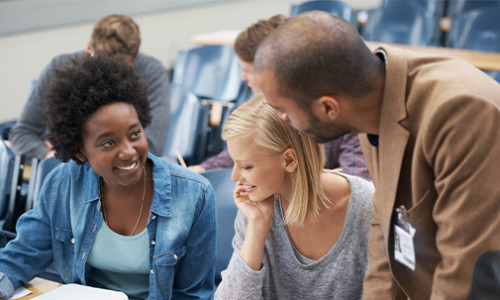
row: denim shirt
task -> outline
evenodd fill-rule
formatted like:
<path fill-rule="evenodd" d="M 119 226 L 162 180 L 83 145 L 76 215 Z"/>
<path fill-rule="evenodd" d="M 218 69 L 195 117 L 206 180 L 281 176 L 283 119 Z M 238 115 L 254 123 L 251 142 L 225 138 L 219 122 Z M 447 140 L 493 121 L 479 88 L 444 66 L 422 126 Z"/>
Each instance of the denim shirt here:
<path fill-rule="evenodd" d="M 41 190 L 39 200 L 33 209 L 21 216 L 17 224 L 17 238 L 0 251 L 0 298 L 10 295 L 12 288 L 30 280 L 52 264 L 65 283 L 77 283 L 85 285 L 90 267 L 87 263 L 87 256 L 95 238 L 102 220 L 99 200 L 99 177 L 87 163 L 79 166 L 73 161 L 59 166 L 47 176 Z M 216 222 L 214 193 L 209 181 L 202 176 L 149 154 L 147 158 L 153 162 L 154 193 L 147 227 L 150 245 L 150 290 L 149 299 L 212 299 L 215 288 L 214 282 L 216 249 Z"/>

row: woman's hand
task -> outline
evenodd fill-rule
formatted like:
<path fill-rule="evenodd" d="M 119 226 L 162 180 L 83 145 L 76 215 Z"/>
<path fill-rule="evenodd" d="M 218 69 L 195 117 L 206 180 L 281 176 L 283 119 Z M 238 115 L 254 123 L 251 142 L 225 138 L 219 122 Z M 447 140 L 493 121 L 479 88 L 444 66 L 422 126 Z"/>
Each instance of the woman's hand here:
<path fill-rule="evenodd" d="M 263 225 L 270 225 L 270 224 L 274 209 L 274 195 L 260 201 L 250 200 L 242 184 L 238 182 L 233 192 L 234 201 L 236 205 L 246 218 L 249 223 L 260 223 Z"/>
<path fill-rule="evenodd" d="M 248 222 L 244 239 L 239 255 L 248 266 L 254 270 L 260 270 L 262 265 L 262 259 L 265 243 L 270 226 L 274 209 L 274 195 L 260 201 L 256 201 L 250 200 L 247 193 L 245 192 L 242 184 L 238 182 L 233 193 L 235 202 L 238 208 L 244 215 Z"/>

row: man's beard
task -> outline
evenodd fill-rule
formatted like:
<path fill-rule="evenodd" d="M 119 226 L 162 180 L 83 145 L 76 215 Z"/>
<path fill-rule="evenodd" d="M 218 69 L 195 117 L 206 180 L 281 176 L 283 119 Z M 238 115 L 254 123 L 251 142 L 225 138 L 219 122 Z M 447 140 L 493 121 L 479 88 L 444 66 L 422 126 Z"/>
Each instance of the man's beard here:
<path fill-rule="evenodd" d="M 357 132 L 352 128 L 347 126 L 341 126 L 328 123 L 323 123 L 315 116 L 309 112 L 308 115 L 308 121 L 309 127 L 303 130 L 303 133 L 308 136 L 312 139 L 319 143 L 325 143 L 334 140 L 343 136 L 349 133 L 353 133 Z"/>

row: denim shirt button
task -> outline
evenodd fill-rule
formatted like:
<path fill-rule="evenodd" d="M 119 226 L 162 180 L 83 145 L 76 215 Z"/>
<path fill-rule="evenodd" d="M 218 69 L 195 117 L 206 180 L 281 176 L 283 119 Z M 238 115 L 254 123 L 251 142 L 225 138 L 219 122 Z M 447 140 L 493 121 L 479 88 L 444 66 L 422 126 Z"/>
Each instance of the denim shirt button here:
<path fill-rule="evenodd" d="M 154 214 L 152 214 L 152 218 L 151 216 L 152 220 L 156 219 L 156 215 Z"/>
<path fill-rule="evenodd" d="M 75 238 L 71 238 L 71 244 L 74 244 L 75 242 Z"/>
<path fill-rule="evenodd" d="M 151 243 L 151 245 L 155 245 L 155 240 L 152 240 Z"/>
<path fill-rule="evenodd" d="M 94 224 L 93 231 L 94 232 L 95 232 L 97 228 L 97 224 Z"/>
<path fill-rule="evenodd" d="M 150 272 L 152 274 L 154 274 L 154 269 L 151 269 Z"/>
<path fill-rule="evenodd" d="M 177 254 L 174 254 L 173 256 L 176 261 L 178 258 Z"/>

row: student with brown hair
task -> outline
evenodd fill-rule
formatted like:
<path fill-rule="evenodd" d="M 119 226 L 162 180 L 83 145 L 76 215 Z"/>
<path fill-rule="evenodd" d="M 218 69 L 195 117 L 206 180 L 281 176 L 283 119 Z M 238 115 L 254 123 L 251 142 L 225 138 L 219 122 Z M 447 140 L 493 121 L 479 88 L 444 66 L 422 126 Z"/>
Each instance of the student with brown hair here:
<path fill-rule="evenodd" d="M 240 33 L 237 37 L 234 44 L 234 49 L 238 57 L 240 65 L 242 69 L 242 80 L 247 82 L 248 85 L 255 94 L 261 92 L 254 78 L 254 59 L 259 45 L 273 30 L 287 21 L 286 17 L 278 14 L 273 16 L 268 19 L 262 19 L 253 24 Z M 328 169 L 342 168 L 343 172 L 361 177 L 370 181 L 370 175 L 368 171 L 357 135 L 351 134 L 347 134 L 333 141 L 324 144 L 326 158 L 324 167 Z M 204 161 L 200 165 L 190 166 L 189 168 L 198 173 L 211 169 L 233 167 L 233 162 L 225 148 L 219 154 Z"/>
<path fill-rule="evenodd" d="M 15 125 L 10 131 L 9 137 L 13 149 L 17 154 L 40 159 L 55 155 L 50 144 L 46 140 L 46 129 L 44 123 L 46 119 L 43 113 L 45 95 L 54 76 L 52 69 L 70 65 L 72 59 L 78 59 L 89 53 L 103 52 L 112 55 L 117 55 L 126 62 L 133 65 L 135 69 L 148 85 L 149 98 L 153 118 L 151 124 L 147 129 L 149 148 L 154 155 L 161 155 L 164 147 L 170 119 L 169 88 L 169 77 L 168 70 L 164 68 L 160 61 L 152 57 L 139 52 L 141 42 L 139 26 L 129 17 L 124 15 L 108 15 L 98 20 L 95 24 L 91 35 L 91 39 L 87 42 L 85 50 L 69 54 L 58 55 L 46 66 L 37 80 L 25 105 L 22 113 Z"/>

